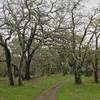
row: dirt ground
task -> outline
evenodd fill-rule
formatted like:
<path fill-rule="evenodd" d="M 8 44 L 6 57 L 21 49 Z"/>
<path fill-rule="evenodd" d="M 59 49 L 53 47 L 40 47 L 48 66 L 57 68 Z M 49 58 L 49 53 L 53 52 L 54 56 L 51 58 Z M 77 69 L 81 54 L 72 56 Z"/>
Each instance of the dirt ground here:
<path fill-rule="evenodd" d="M 55 93 L 56 95 L 56 92 L 60 87 L 61 86 L 66 82 L 64 81 L 60 81 L 55 84 L 51 86 L 46 90 L 44 91 L 37 97 L 36 98 L 35 100 L 56 100 Z"/>

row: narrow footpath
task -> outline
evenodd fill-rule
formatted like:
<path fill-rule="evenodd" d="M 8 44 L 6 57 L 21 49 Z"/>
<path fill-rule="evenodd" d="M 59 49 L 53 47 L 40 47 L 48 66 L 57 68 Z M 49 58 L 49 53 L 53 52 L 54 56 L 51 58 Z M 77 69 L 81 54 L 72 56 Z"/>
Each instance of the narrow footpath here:
<path fill-rule="evenodd" d="M 46 90 L 44 91 L 37 97 L 36 98 L 35 100 L 56 100 L 56 99 L 55 95 L 57 91 L 65 82 L 66 81 L 60 81 L 55 84 L 51 86 Z"/>

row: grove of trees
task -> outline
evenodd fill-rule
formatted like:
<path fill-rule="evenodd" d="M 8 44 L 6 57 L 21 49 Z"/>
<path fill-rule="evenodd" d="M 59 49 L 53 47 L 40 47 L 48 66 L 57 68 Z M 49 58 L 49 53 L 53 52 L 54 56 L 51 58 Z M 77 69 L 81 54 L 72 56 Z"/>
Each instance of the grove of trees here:
<path fill-rule="evenodd" d="M 99 72 L 100 59 L 99 61 L 100 55 L 99 57 L 100 51 L 99 45 L 100 33 L 100 10 L 99 5 L 91 10 L 92 11 L 87 11 L 87 10 L 84 4 L 84 0 L 1 0 L 0 9 L 0 72 L 1 76 L 7 76 L 9 80 L 9 84 L 13 86 L 15 85 L 15 81 L 17 78 L 18 85 L 22 85 L 23 84 L 23 80 L 29 80 L 33 77 L 36 77 L 45 75 L 49 75 L 53 74 L 62 73 L 63 75 L 70 74 L 74 75 L 75 83 L 76 84 L 81 84 L 82 82 L 82 75 L 87 75 L 91 72 L 94 76 L 94 81 L 99 84 L 99 75 L 98 70 Z"/>

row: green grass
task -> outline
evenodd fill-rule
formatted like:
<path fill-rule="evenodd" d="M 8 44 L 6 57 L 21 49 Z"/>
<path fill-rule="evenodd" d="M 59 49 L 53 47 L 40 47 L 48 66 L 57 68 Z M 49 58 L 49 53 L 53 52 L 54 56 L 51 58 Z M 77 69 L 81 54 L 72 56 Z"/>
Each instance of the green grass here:
<path fill-rule="evenodd" d="M 66 83 L 62 86 L 59 89 L 56 94 L 57 100 L 100 100 L 100 84 L 97 84 L 93 83 L 93 79 L 91 78 L 84 78 L 83 76 L 82 80 L 83 78 L 83 84 L 81 85 L 76 85 L 74 84 L 74 80 L 72 76 L 63 77 L 62 75 L 54 75 L 47 77 L 47 76 L 40 78 L 36 78 L 38 79 L 31 80 L 28 82 L 24 82 L 24 86 L 19 87 L 19 86 L 15 85 L 17 86 L 12 87 L 6 84 L 8 83 L 2 78 L 0 78 L 0 100 L 34 100 L 35 97 L 39 95 L 42 91 L 47 89 L 50 86 L 58 81 L 63 80 L 67 79 L 66 80 Z"/>
<path fill-rule="evenodd" d="M 81 85 L 75 85 L 73 81 L 73 79 L 70 75 L 68 79 L 67 77 L 67 80 L 65 84 L 58 90 L 56 95 L 57 99 L 58 100 L 100 100 L 100 84 L 98 84 L 94 83 L 92 78 L 84 78 L 83 76 L 83 84 Z"/>
<path fill-rule="evenodd" d="M 18 87 L 20 86 L 13 86 L 15 87 L 8 86 L 6 82 L 1 79 L 0 80 L 0 100 L 34 100 L 34 98 L 38 95 L 44 90 L 46 89 L 51 85 L 55 83 L 60 80 L 64 80 L 65 78 L 63 76 L 59 75 L 52 75 L 52 76 L 40 78 L 34 80 L 28 81 L 30 82 L 26 82 L 25 81 L 24 86 Z"/>

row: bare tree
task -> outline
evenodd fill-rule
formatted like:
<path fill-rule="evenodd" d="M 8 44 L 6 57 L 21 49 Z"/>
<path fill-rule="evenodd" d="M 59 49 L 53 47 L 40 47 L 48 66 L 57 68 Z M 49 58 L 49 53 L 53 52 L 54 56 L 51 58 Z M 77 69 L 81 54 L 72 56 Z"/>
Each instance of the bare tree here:
<path fill-rule="evenodd" d="M 48 22 L 49 23 L 52 18 L 53 20 L 53 16 L 50 15 L 50 13 L 53 14 L 53 13 L 58 11 L 58 9 L 53 9 L 53 8 L 56 3 L 56 0 L 55 2 L 51 2 L 51 1 L 46 2 L 45 0 L 37 1 L 32 0 L 28 1 L 26 0 L 22 0 L 19 2 L 18 0 L 12 1 L 6 0 L 6 1 L 3 6 L 3 13 L 6 20 L 6 23 L 12 30 L 13 28 L 16 38 L 20 39 L 19 40 L 19 44 L 21 48 L 20 62 L 19 65 L 19 85 L 21 85 L 21 78 L 22 68 L 24 60 L 25 60 L 26 65 L 25 70 L 25 79 L 30 79 L 30 66 L 32 58 L 34 53 L 42 43 L 46 33 L 47 33 L 46 26 Z M 37 45 L 34 47 L 33 48 L 33 44 L 35 41 Z M 47 2 L 48 6 L 49 7 L 46 11 L 45 9 L 47 8 L 46 4 Z M 45 29 L 46 31 L 44 31 Z"/>
<path fill-rule="evenodd" d="M 14 81 L 12 71 L 11 58 L 11 52 L 8 45 L 8 41 L 10 40 L 12 35 L 12 31 L 10 31 L 9 36 L 7 38 L 3 37 L 3 36 L 0 32 L 0 45 L 4 48 L 6 61 L 7 69 L 8 76 L 10 85 L 13 86 L 14 86 Z"/>

